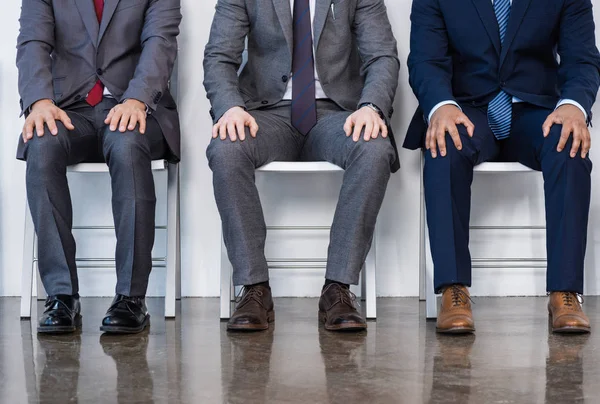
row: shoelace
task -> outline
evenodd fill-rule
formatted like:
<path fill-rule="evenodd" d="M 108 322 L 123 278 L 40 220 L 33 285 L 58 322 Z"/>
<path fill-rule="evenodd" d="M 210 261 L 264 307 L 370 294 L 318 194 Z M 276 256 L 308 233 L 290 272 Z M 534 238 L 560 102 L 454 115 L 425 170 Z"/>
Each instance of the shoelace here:
<path fill-rule="evenodd" d="M 323 291 L 324 294 L 328 290 L 333 287 L 337 287 L 338 299 L 334 301 L 331 305 L 331 307 L 338 303 L 346 304 L 354 308 L 360 305 L 357 300 L 356 295 L 348 289 L 334 283 L 332 283 L 326 287 Z"/>
<path fill-rule="evenodd" d="M 470 301 L 472 303 L 474 303 L 470 296 L 465 292 L 457 285 L 452 285 L 451 287 L 451 291 L 452 303 L 454 307 L 466 304 Z"/>
<path fill-rule="evenodd" d="M 584 300 L 582 296 L 574 292 L 562 292 L 561 295 L 564 305 L 568 307 L 573 307 L 574 303 L 575 299 L 579 304 L 583 304 Z"/>
<path fill-rule="evenodd" d="M 252 301 L 256 302 L 263 307 L 264 307 L 262 300 L 263 292 L 257 288 L 252 286 L 248 287 L 249 286 L 244 286 L 241 290 L 239 294 L 236 296 L 235 301 L 238 305 L 237 308 L 240 308 Z"/>
<path fill-rule="evenodd" d="M 48 297 L 46 300 L 45 305 L 45 309 L 47 310 L 51 308 L 55 303 L 58 303 L 63 307 L 61 308 L 70 312 L 71 310 L 67 305 L 66 303 L 57 298 L 52 298 Z"/>

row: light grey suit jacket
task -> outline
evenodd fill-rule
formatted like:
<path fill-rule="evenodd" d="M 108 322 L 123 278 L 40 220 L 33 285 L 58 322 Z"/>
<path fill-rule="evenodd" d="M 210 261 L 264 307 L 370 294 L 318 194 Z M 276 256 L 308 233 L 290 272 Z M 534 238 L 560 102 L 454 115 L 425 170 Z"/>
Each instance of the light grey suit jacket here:
<path fill-rule="evenodd" d="M 215 122 L 229 109 L 236 106 L 243 106 L 250 110 L 275 104 L 283 99 L 292 67 L 292 55 L 293 35 L 292 14 L 289 0 L 218 0 L 210 38 L 205 50 L 204 69 L 205 78 L 204 85 L 212 105 L 211 116 Z M 387 14 L 384 0 L 316 0 L 316 9 L 314 15 L 314 42 L 316 66 L 323 89 L 327 96 L 344 109 L 352 111 L 364 103 L 373 103 L 390 119 L 393 112 L 392 106 L 398 83 L 400 63 L 398 57 L 397 46 Z M 238 79 L 246 37 L 248 50 L 248 60 Z M 332 3 L 335 11 L 335 17 L 331 9 Z"/>
<path fill-rule="evenodd" d="M 103 16 L 100 25 L 95 13 L 93 0 L 22 0 L 17 59 L 22 112 L 26 112 L 32 104 L 41 99 L 52 99 L 63 109 L 85 98 L 99 78 L 113 96 L 120 101 L 130 98 L 140 100 L 147 105 L 158 122 L 175 157 L 180 154 L 180 133 L 177 109 L 168 87 L 177 53 L 177 37 L 181 20 L 180 0 L 105 0 Z M 18 151 L 17 158 L 23 158 L 22 143 Z"/>

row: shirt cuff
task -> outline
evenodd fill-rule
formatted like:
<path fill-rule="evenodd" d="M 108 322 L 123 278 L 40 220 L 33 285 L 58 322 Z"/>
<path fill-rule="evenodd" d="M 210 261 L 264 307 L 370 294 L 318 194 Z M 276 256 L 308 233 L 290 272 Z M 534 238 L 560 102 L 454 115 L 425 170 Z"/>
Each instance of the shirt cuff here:
<path fill-rule="evenodd" d="M 462 111 L 462 110 L 458 103 L 454 101 L 450 100 L 446 100 L 439 103 L 434 106 L 429 114 L 428 118 L 428 122 L 430 122 L 432 117 L 437 110 L 443 106 L 448 105 L 454 105 Z"/>
<path fill-rule="evenodd" d="M 586 123 L 588 119 L 588 115 L 586 111 L 581 104 L 571 99 L 563 99 L 558 102 L 556 109 L 565 104 L 573 105 L 580 109 L 584 115 L 586 121 Z"/>

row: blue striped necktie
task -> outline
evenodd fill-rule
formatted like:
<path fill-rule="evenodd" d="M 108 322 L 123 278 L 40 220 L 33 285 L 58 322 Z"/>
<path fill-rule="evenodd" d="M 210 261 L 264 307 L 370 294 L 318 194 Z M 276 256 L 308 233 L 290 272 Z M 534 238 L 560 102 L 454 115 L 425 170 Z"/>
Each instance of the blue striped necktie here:
<path fill-rule="evenodd" d="M 488 107 L 488 122 L 491 129 L 495 136 L 499 140 L 510 137 L 512 118 L 512 97 L 502 90 L 490 103 Z M 498 21 L 500 38 L 502 44 L 504 44 L 511 8 L 511 0 L 494 0 L 494 10 Z"/>
<path fill-rule="evenodd" d="M 315 90 L 315 82 L 313 48 L 311 21 L 311 14 L 309 4 L 309 0 L 295 0 L 293 14 L 293 50 L 292 73 L 292 124 L 299 132 L 305 135 L 314 127 L 317 121 Z"/>

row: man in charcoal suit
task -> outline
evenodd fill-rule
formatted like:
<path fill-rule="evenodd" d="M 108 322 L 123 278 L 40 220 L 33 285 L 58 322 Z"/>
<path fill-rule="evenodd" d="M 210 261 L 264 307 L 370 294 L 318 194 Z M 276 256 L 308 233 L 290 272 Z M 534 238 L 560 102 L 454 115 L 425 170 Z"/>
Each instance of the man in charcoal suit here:
<path fill-rule="evenodd" d="M 589 158 L 591 110 L 600 84 L 600 57 L 596 45 L 591 0 L 459 0 L 451 2 L 436 0 L 414 0 L 412 13 L 411 52 L 409 57 L 410 83 L 421 105 L 409 129 L 404 147 L 425 150 L 424 184 L 431 249 L 435 268 L 435 290 L 443 296 L 436 329 L 444 333 L 469 333 L 475 331 L 468 288 L 471 284 L 471 259 L 468 246 L 471 187 L 474 166 L 487 161 L 508 161 L 519 162 L 544 174 L 547 232 L 547 287 L 552 328 L 554 332 L 589 332 L 590 325 L 579 301 L 583 290 L 583 277 L 590 195 L 592 163 Z"/>
<path fill-rule="evenodd" d="M 17 157 L 27 161 L 26 179 L 28 200 L 38 239 L 38 267 L 47 294 L 46 309 L 39 322 L 38 332 L 71 332 L 81 325 L 81 319 L 74 239 L 72 235 L 72 210 L 66 175 L 67 166 L 83 162 L 107 162 L 112 180 L 112 203 L 117 240 L 116 253 L 117 284 L 115 298 L 102 322 L 101 329 L 106 332 L 123 333 L 141 332 L 150 323 L 144 298 L 152 265 L 151 252 L 154 241 L 155 194 L 151 166 L 152 159 L 168 158 L 177 162 L 179 154 L 179 122 L 175 102 L 167 89 L 177 52 L 177 38 L 181 18 L 180 0 L 22 0 L 17 60 L 22 111 L 27 117 L 19 143 Z"/>
<path fill-rule="evenodd" d="M 218 0 L 210 38 L 205 51 L 205 87 L 212 105 L 211 115 L 215 123 L 207 155 L 214 177 L 214 192 L 223 223 L 224 239 L 234 271 L 233 282 L 245 286 L 243 296 L 228 324 L 228 330 L 265 330 L 274 317 L 268 269 L 264 253 L 266 230 L 261 206 L 254 180 L 254 169 L 273 161 L 316 160 L 328 161 L 345 169 L 344 181 L 332 227 L 325 284 L 319 304 L 319 317 L 327 330 L 363 330 L 367 325 L 355 307 L 348 284 L 356 284 L 371 243 L 376 220 L 391 172 L 399 168 L 398 156 L 388 126 L 398 81 L 399 64 L 396 45 L 383 0 Z M 249 60 L 238 77 L 246 41 Z"/>

